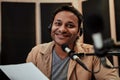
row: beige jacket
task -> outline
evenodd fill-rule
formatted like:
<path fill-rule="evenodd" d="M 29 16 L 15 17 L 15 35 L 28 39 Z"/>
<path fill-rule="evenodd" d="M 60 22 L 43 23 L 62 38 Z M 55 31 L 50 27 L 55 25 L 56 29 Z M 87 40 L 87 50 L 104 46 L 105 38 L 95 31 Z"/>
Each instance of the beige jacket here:
<path fill-rule="evenodd" d="M 49 79 L 51 76 L 51 70 L 52 54 L 52 49 L 55 43 L 53 42 L 48 42 L 50 43 L 46 43 L 38 45 L 32 49 L 27 58 L 26 62 L 32 62 L 46 75 Z M 85 56 L 81 58 L 81 59 L 86 66 L 87 64 L 88 69 L 91 70 L 92 70 L 92 66 L 94 70 L 95 71 L 99 70 L 100 66 L 101 67 L 100 72 L 96 73 L 95 76 L 96 80 L 120 80 L 118 76 L 117 71 L 114 69 L 108 69 L 102 66 L 103 65 L 99 66 L 100 65 L 99 60 L 97 57 L 93 56 Z M 75 61 L 74 62 L 71 58 L 68 69 L 67 80 L 90 80 L 91 78 L 91 73 L 87 71 L 82 67 Z M 76 45 L 75 50 L 77 52 L 92 53 L 93 51 L 93 50 L 92 46 L 87 44 L 80 43 Z M 109 64 L 110 64 L 110 62 L 106 62 Z"/>

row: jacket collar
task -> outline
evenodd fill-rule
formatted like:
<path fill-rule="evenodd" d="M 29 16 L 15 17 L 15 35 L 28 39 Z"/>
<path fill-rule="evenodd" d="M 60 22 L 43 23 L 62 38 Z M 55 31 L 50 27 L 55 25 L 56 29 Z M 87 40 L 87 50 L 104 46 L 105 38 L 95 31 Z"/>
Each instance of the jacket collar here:
<path fill-rule="evenodd" d="M 48 54 L 49 53 L 50 54 L 55 44 L 55 42 L 53 40 L 52 42 L 46 43 L 45 42 L 42 46 L 41 44 L 41 48 L 40 53 L 44 54 Z"/>

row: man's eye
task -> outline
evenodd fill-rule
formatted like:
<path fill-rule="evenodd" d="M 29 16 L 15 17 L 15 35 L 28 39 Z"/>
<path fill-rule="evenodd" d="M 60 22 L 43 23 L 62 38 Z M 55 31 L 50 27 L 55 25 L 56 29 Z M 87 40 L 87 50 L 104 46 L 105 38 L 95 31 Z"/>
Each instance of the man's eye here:
<path fill-rule="evenodd" d="M 60 26 L 62 24 L 59 22 L 55 22 L 56 27 L 57 26 Z"/>
<path fill-rule="evenodd" d="M 72 24 L 67 24 L 68 29 L 69 28 L 73 28 L 75 26 Z"/>

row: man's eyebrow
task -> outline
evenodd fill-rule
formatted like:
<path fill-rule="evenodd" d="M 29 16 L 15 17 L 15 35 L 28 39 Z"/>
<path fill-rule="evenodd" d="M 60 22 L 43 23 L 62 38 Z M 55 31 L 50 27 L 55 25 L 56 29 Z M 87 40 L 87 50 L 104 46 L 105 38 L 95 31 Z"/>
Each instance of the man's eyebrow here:
<path fill-rule="evenodd" d="M 60 19 L 56 19 L 55 21 L 62 21 Z"/>
<path fill-rule="evenodd" d="M 70 21 L 66 22 L 70 24 L 76 24 L 74 22 Z"/>
<path fill-rule="evenodd" d="M 74 23 L 72 21 L 68 21 L 68 23 Z"/>

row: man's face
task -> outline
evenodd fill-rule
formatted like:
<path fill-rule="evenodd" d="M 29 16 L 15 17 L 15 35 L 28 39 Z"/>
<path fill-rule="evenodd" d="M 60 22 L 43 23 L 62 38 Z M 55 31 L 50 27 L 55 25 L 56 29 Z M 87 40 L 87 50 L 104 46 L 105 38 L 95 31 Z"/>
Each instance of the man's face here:
<path fill-rule="evenodd" d="M 78 26 L 78 18 L 73 13 L 66 11 L 62 11 L 58 13 L 57 13 L 55 17 L 53 22 L 51 31 L 51 35 L 53 39 L 58 45 L 66 44 L 70 45 L 75 43 L 74 42 L 76 39 L 79 33 L 78 30 L 79 29 Z"/>

